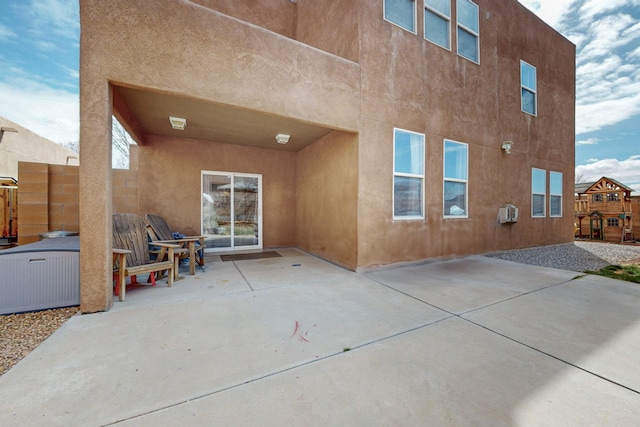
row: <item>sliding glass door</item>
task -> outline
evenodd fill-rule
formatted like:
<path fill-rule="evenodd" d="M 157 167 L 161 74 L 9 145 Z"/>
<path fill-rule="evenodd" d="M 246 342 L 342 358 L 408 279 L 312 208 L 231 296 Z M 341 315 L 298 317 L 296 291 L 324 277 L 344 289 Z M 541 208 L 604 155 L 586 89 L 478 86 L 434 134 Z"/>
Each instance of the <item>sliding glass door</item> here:
<path fill-rule="evenodd" d="M 202 233 L 205 237 L 205 247 L 207 251 L 224 251 L 246 249 L 257 249 L 262 247 L 262 202 L 261 175 L 244 174 L 223 172 L 202 171 Z"/>

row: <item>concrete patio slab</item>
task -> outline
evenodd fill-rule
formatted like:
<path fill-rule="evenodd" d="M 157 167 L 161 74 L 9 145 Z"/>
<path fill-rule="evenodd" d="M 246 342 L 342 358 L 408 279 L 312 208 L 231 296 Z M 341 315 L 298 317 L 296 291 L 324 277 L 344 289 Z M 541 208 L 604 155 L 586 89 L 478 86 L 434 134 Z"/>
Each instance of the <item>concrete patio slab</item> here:
<path fill-rule="evenodd" d="M 495 306 L 464 314 L 463 317 L 494 331 L 624 386 L 640 391 L 640 285 L 591 275 L 587 275 L 578 279 L 520 297 Z"/>
<path fill-rule="evenodd" d="M 132 289 L 124 302 L 116 302 L 110 312 L 73 317 L 40 346 L 0 378 L 0 426 L 211 425 L 520 425 L 633 425 L 640 417 L 640 388 L 638 384 L 639 300 L 640 286 L 593 276 L 572 280 L 576 273 L 527 266 L 483 257 L 469 257 L 358 275 L 294 249 L 279 250 L 283 258 L 212 263 L 168 287 L 162 281 L 156 288 Z"/>
<path fill-rule="evenodd" d="M 209 395 L 124 422 L 123 426 L 181 425 L 186 421 L 191 425 L 278 426 L 362 426 L 417 425 L 449 426 L 474 425 L 508 426 L 523 425 L 564 426 L 575 425 L 633 425 L 640 416 L 637 394 L 613 385 L 521 345 L 457 318 L 453 318 L 368 345 L 248 384 Z"/>
<path fill-rule="evenodd" d="M 3 418 L 11 425 L 48 425 L 105 425 L 230 388 L 343 352 L 345 348 L 359 346 L 441 320 L 449 315 L 331 264 L 315 259 L 324 264 L 325 280 L 310 285 L 305 283 L 248 293 L 243 274 L 232 272 L 232 262 L 207 267 L 205 274 L 187 277 L 170 288 L 140 289 L 106 313 L 74 317 L 18 365 L 0 378 L 0 425 Z M 215 294 L 217 287 L 225 280 L 231 282 L 226 287 L 240 292 Z M 313 263 L 312 257 L 305 255 L 300 270 Z M 213 293 L 208 287 L 205 282 L 213 283 Z M 17 414 L 9 419 L 6 414 Z M 173 303 L 168 297 L 174 295 Z"/>
<path fill-rule="evenodd" d="M 522 294 L 570 280 L 578 275 L 578 273 L 548 268 L 530 266 L 497 259 L 479 256 L 472 256 L 464 258 L 433 262 L 365 273 L 369 278 L 432 305 L 452 313 L 459 314 L 509 299 Z"/>

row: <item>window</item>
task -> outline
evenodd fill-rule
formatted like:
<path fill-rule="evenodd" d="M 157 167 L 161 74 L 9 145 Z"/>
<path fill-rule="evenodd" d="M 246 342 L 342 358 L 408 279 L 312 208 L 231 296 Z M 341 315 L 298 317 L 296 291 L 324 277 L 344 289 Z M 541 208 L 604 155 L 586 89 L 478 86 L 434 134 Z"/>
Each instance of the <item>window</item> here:
<path fill-rule="evenodd" d="M 619 219 L 617 218 L 608 218 L 607 221 L 607 226 L 610 227 L 619 227 Z"/>
<path fill-rule="evenodd" d="M 559 172 L 550 171 L 549 175 L 550 195 L 549 205 L 550 213 L 549 211 L 551 217 L 562 217 L 562 202 L 563 184 L 562 182 L 563 178 L 563 174 Z"/>
<path fill-rule="evenodd" d="M 479 63 L 479 17 L 478 6 L 470 0 L 458 0 L 457 5 L 457 50 L 458 54 L 474 62 Z"/>
<path fill-rule="evenodd" d="M 592 201 L 595 202 L 602 202 L 603 200 L 603 195 L 601 194 L 593 194 L 592 197 Z"/>
<path fill-rule="evenodd" d="M 545 201 L 546 197 L 546 171 L 532 167 L 532 217 L 546 217 L 546 205 Z"/>
<path fill-rule="evenodd" d="M 384 0 L 384 19 L 397 25 L 411 32 L 415 33 L 415 23 L 416 7 L 415 0 Z"/>
<path fill-rule="evenodd" d="M 444 203 L 444 217 L 468 217 L 467 205 L 468 201 L 468 145 L 463 143 L 446 140 L 444 142 L 444 193 L 443 197 Z"/>
<path fill-rule="evenodd" d="M 612 202 L 619 201 L 619 197 L 618 193 L 608 193 L 607 196 L 607 200 L 608 202 Z"/>
<path fill-rule="evenodd" d="M 533 115 L 537 115 L 537 85 L 536 68 L 521 60 L 521 107 L 523 112 Z"/>
<path fill-rule="evenodd" d="M 424 156 L 425 139 L 424 135 L 399 129 L 394 129 L 394 184 L 393 205 L 394 219 L 419 219 L 424 218 Z"/>
<path fill-rule="evenodd" d="M 424 0 L 425 9 L 424 22 L 424 35 L 426 39 L 446 49 L 450 49 L 450 35 L 451 5 L 450 0 Z"/>

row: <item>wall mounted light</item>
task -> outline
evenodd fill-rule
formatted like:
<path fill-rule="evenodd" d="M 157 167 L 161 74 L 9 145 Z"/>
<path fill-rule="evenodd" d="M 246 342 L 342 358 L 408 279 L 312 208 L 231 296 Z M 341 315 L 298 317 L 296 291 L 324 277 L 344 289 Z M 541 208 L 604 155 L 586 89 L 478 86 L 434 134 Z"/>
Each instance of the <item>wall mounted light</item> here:
<path fill-rule="evenodd" d="M 0 143 L 2 140 L 2 138 L 5 132 L 11 132 L 18 133 L 18 130 L 14 129 L 16 128 L 6 127 L 0 127 Z"/>
<path fill-rule="evenodd" d="M 275 137 L 276 141 L 280 144 L 287 144 L 290 138 L 290 135 L 284 134 L 277 134 Z"/>
<path fill-rule="evenodd" d="M 504 141 L 502 144 L 501 148 L 508 154 L 510 154 L 513 143 L 512 141 Z"/>
<path fill-rule="evenodd" d="M 184 130 L 186 125 L 186 119 L 177 117 L 169 116 L 169 120 L 171 125 L 173 129 L 180 130 Z"/>

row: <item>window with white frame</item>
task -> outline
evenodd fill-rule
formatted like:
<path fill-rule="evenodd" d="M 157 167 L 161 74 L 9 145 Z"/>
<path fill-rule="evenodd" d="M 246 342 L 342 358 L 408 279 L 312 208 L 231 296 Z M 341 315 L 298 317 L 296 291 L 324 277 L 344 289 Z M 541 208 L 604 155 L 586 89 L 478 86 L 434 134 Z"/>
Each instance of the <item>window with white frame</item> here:
<path fill-rule="evenodd" d="M 523 112 L 533 115 L 537 115 L 537 83 L 536 68 L 526 62 L 521 60 L 521 108 Z"/>
<path fill-rule="evenodd" d="M 449 217 L 464 218 L 468 217 L 468 144 L 446 140 L 444 142 L 444 188 L 443 192 L 444 208 L 444 217 Z"/>
<path fill-rule="evenodd" d="M 397 25 L 411 32 L 416 33 L 416 4 L 415 0 L 384 0 L 384 19 Z"/>
<path fill-rule="evenodd" d="M 451 44 L 450 30 L 451 12 L 451 0 L 424 0 L 424 5 L 425 9 L 424 16 L 424 38 L 444 48 L 449 49 Z"/>
<path fill-rule="evenodd" d="M 541 169 L 532 168 L 532 217 L 546 217 L 546 171 Z"/>
<path fill-rule="evenodd" d="M 608 218 L 607 221 L 607 226 L 610 227 L 619 227 L 619 219 L 617 218 Z"/>
<path fill-rule="evenodd" d="M 562 217 L 562 210 L 563 178 L 563 174 L 560 172 L 549 171 L 549 189 L 550 193 L 549 198 L 549 211 L 550 217 Z"/>
<path fill-rule="evenodd" d="M 424 183 L 425 135 L 395 128 L 394 133 L 394 172 L 393 219 L 424 219 Z"/>
<path fill-rule="evenodd" d="M 479 10 L 477 5 L 470 0 L 457 0 L 457 50 L 458 54 L 474 62 L 479 63 Z"/>

